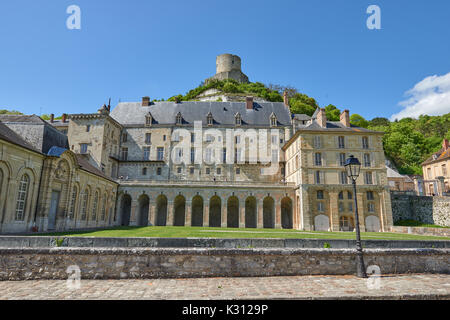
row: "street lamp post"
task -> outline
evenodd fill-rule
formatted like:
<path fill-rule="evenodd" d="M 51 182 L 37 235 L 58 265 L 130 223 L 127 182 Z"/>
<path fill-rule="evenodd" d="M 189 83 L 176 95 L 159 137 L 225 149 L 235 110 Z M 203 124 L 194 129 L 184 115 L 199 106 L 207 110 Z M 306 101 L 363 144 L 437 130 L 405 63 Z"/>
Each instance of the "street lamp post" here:
<path fill-rule="evenodd" d="M 357 200 L 356 185 L 356 181 L 360 173 L 361 164 L 358 159 L 351 155 L 346 161 L 344 166 L 346 170 L 347 176 L 352 180 L 354 197 L 355 212 L 356 242 L 356 248 L 357 254 L 356 256 L 357 276 L 361 278 L 367 278 L 363 257 L 363 253 L 361 244 L 360 233 L 359 220 Z"/>

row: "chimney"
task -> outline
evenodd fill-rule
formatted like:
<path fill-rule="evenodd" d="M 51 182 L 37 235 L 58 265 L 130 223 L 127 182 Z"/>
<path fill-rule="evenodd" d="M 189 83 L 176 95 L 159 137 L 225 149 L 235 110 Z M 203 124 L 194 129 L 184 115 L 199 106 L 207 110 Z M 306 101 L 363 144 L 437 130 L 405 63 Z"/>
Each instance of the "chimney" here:
<path fill-rule="evenodd" d="M 287 91 L 284 91 L 283 96 L 284 105 L 289 108 L 289 100 Z"/>
<path fill-rule="evenodd" d="M 246 97 L 246 109 L 252 110 L 253 108 L 253 97 Z"/>
<path fill-rule="evenodd" d="M 342 125 L 343 124 L 346 127 L 350 127 L 350 121 L 349 110 L 345 110 L 341 113 L 340 117 L 340 121 Z"/>
<path fill-rule="evenodd" d="M 142 106 L 145 107 L 149 106 L 150 104 L 150 97 L 146 96 L 147 97 L 143 97 L 142 100 Z"/>
<path fill-rule="evenodd" d="M 322 128 L 326 128 L 327 119 L 326 117 L 326 113 L 324 108 L 320 108 L 320 109 L 317 115 L 317 122 Z"/>
<path fill-rule="evenodd" d="M 53 123 L 54 123 L 54 114 L 51 114 L 50 117 L 50 122 Z"/>
<path fill-rule="evenodd" d="M 67 114 L 63 113 L 62 116 L 62 122 L 65 123 L 66 122 Z"/>
<path fill-rule="evenodd" d="M 443 146 L 444 151 L 447 151 L 449 149 L 450 145 L 449 141 L 448 139 L 444 139 L 443 142 L 442 146 Z"/>

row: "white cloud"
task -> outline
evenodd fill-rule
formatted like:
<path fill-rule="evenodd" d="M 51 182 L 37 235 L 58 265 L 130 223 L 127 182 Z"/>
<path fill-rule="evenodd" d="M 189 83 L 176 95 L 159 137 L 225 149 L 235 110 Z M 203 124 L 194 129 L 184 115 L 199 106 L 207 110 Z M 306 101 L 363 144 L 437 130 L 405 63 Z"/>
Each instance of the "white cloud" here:
<path fill-rule="evenodd" d="M 421 115 L 424 114 L 432 116 L 445 114 L 450 112 L 450 73 L 445 74 L 447 75 L 439 76 L 435 75 L 427 77 L 418 83 L 411 89 L 404 94 L 409 98 L 399 103 L 400 106 L 405 107 L 400 112 L 392 115 L 390 120 L 401 119 L 407 117 L 417 118 Z"/>

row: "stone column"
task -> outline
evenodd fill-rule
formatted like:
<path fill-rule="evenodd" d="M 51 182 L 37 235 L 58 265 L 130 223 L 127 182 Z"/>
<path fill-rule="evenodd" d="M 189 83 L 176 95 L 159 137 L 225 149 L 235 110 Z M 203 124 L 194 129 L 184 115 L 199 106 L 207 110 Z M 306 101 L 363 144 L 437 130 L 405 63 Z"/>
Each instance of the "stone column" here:
<path fill-rule="evenodd" d="M 205 202 L 203 208 L 203 227 L 209 227 L 209 202 Z"/>
<path fill-rule="evenodd" d="M 245 228 L 245 200 L 243 200 L 239 199 L 239 228 Z"/>
<path fill-rule="evenodd" d="M 221 201 L 221 226 L 222 228 L 226 228 L 227 226 L 227 208 L 226 204 L 222 199 Z"/>
<path fill-rule="evenodd" d="M 155 226 L 156 224 L 156 216 L 155 212 L 156 208 L 156 204 L 154 201 L 150 200 L 149 203 L 148 220 L 148 224 L 151 226 Z"/>
<path fill-rule="evenodd" d="M 186 201 L 185 204 L 185 226 L 191 226 L 192 224 L 192 201 Z"/>
<path fill-rule="evenodd" d="M 330 195 L 330 215 L 331 219 L 330 224 L 331 231 L 339 231 L 339 215 L 338 198 L 338 194 L 335 192 L 330 192 L 329 197 Z"/>
<path fill-rule="evenodd" d="M 173 201 L 168 201 L 167 208 L 167 217 L 166 226 L 173 226 L 174 218 L 174 205 Z"/>
<path fill-rule="evenodd" d="M 132 226 L 137 226 L 137 211 L 138 201 L 136 200 L 132 200 L 131 205 L 130 220 L 129 225 Z"/>
<path fill-rule="evenodd" d="M 279 198 L 276 198 L 275 201 L 275 229 L 280 229 L 282 228 L 281 223 L 281 202 Z"/>
<path fill-rule="evenodd" d="M 263 227 L 263 199 L 258 199 L 257 202 L 257 213 L 256 211 L 257 217 L 257 228 L 262 229 Z"/>

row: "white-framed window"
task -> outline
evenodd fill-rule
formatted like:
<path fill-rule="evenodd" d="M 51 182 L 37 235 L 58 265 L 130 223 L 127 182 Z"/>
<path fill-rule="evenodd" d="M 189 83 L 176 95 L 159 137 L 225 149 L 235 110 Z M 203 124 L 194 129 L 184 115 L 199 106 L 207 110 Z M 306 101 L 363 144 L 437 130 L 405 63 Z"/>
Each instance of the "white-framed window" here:
<path fill-rule="evenodd" d="M 319 201 L 318 203 L 317 201 L 317 211 L 319 212 L 323 212 L 325 211 L 325 207 L 324 202 Z"/>
<path fill-rule="evenodd" d="M 77 188 L 75 185 L 72 190 L 71 198 L 69 206 L 68 214 L 68 218 L 71 219 L 73 219 L 74 218 L 75 206 L 77 198 Z"/>
<path fill-rule="evenodd" d="M 211 113 L 208 113 L 207 118 L 207 125 L 211 126 L 212 124 L 213 126 L 213 121 L 214 121 L 213 117 Z"/>
<path fill-rule="evenodd" d="M 368 205 L 368 212 L 372 213 L 375 212 L 375 206 L 373 202 L 369 202 Z"/>
<path fill-rule="evenodd" d="M 87 210 L 87 206 L 88 204 L 89 192 L 87 188 L 83 193 L 81 199 L 82 197 L 81 210 L 81 220 L 86 220 Z"/>
<path fill-rule="evenodd" d="M 340 184 L 348 184 L 348 177 L 346 171 L 341 171 L 340 174 Z"/>
<path fill-rule="evenodd" d="M 339 136 L 338 139 L 338 148 L 343 149 L 345 148 L 345 140 L 344 136 Z"/>
<path fill-rule="evenodd" d="M 29 178 L 28 175 L 24 174 L 21 179 L 19 183 L 17 199 L 16 205 L 16 209 L 15 220 L 20 221 L 24 220 L 26 206 L 28 195 L 29 182 Z"/>
<path fill-rule="evenodd" d="M 368 137 L 362 137 L 362 145 L 363 149 L 369 149 L 369 141 Z"/>
<path fill-rule="evenodd" d="M 365 184 L 370 185 L 374 184 L 373 183 L 373 176 L 372 172 L 365 172 L 364 176 L 365 178 Z"/>
<path fill-rule="evenodd" d="M 147 144 L 151 144 L 151 133 L 146 133 L 145 136 L 145 143 Z"/>
<path fill-rule="evenodd" d="M 270 118 L 270 125 L 273 127 L 277 126 L 277 118 L 273 113 Z"/>
<path fill-rule="evenodd" d="M 143 147 L 143 159 L 145 160 L 149 160 L 150 158 L 151 148 L 149 147 Z"/>
<path fill-rule="evenodd" d="M 153 116 L 152 118 L 151 114 L 147 114 L 149 115 L 146 115 L 146 124 L 147 126 L 151 126 L 153 121 Z"/>
<path fill-rule="evenodd" d="M 321 140 L 321 136 L 314 136 L 314 148 L 316 149 L 320 149 L 322 145 Z"/>
<path fill-rule="evenodd" d="M 164 147 L 158 147 L 157 150 L 157 160 L 159 161 L 163 161 L 164 159 Z"/>
<path fill-rule="evenodd" d="M 364 166 L 367 167 L 371 167 L 371 161 L 370 154 L 366 153 L 367 154 L 364 154 L 363 158 Z"/>
<path fill-rule="evenodd" d="M 181 125 L 183 121 L 183 119 L 181 113 L 179 112 L 176 117 L 176 123 L 177 125 Z"/>
<path fill-rule="evenodd" d="M 80 153 L 82 154 L 86 154 L 88 150 L 88 144 L 86 143 L 82 143 L 80 146 Z"/>
<path fill-rule="evenodd" d="M 238 112 L 235 116 L 235 125 L 240 126 L 242 123 L 242 118 L 240 114 Z"/>
<path fill-rule="evenodd" d="M 121 159 L 126 161 L 128 158 L 128 149 L 127 147 L 123 147 L 122 150 Z"/>
<path fill-rule="evenodd" d="M 315 153 L 314 156 L 315 162 L 315 166 L 322 166 L 322 154 L 320 153 Z"/>
<path fill-rule="evenodd" d="M 101 218 L 101 221 L 105 221 L 106 213 L 106 199 L 107 195 L 105 194 L 102 200 Z"/>
<path fill-rule="evenodd" d="M 92 210 L 92 220 L 94 220 L 95 222 L 97 215 L 97 211 L 98 205 L 99 195 L 98 191 L 96 191 L 94 197 L 93 205 Z"/>

